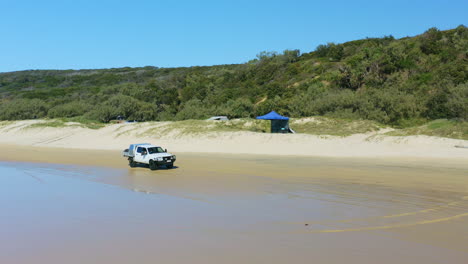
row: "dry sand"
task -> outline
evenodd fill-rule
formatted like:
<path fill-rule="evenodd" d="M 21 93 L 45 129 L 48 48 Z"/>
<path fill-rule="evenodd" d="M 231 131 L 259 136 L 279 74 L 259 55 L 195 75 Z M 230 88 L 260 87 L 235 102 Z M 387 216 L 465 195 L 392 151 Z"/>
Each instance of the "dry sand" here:
<path fill-rule="evenodd" d="M 33 124 L 44 121 L 38 120 L 27 120 L 0 124 L 0 144 L 75 149 L 111 150 L 120 151 L 132 143 L 147 142 L 163 146 L 172 152 L 217 153 L 275 155 L 315 156 L 328 157 L 396 157 L 463 159 L 468 159 L 468 149 L 454 147 L 458 146 L 468 146 L 468 141 L 425 136 L 390 137 L 381 134 L 385 131 L 380 131 L 363 134 L 357 134 L 346 137 L 309 135 L 305 134 L 271 134 L 248 132 L 217 132 L 194 134 L 182 134 L 175 130 L 165 130 L 162 126 L 165 122 L 134 123 L 128 124 L 113 124 L 97 130 L 74 126 L 54 128 L 50 127 L 29 127 Z"/>

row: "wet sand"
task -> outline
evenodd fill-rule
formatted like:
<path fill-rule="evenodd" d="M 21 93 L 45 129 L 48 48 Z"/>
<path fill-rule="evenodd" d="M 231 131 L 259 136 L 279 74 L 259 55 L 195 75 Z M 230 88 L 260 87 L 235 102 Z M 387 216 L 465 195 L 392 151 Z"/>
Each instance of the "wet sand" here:
<path fill-rule="evenodd" d="M 425 187 L 429 184 L 441 191 L 455 191 L 468 192 L 468 162 L 467 158 L 397 158 L 393 157 L 359 158 L 341 158 L 302 156 L 287 156 L 215 153 L 185 153 L 171 152 L 179 157 L 176 163 L 178 169 L 174 171 L 169 170 L 164 173 L 176 173 L 180 175 L 196 175 L 191 178 L 195 183 L 204 178 L 207 172 L 217 171 L 221 174 L 249 174 L 253 173 L 258 176 L 281 178 L 302 177 L 324 179 L 333 179 L 344 183 L 382 185 L 386 187 L 411 188 Z M 42 147 L 11 145 L 0 144 L 0 161 L 15 161 L 107 167 L 111 168 L 128 169 L 128 163 L 121 155 L 121 151 L 109 150 L 73 149 Z M 154 175 L 145 168 L 137 168 L 129 172 L 151 173 L 147 176 Z"/>
<path fill-rule="evenodd" d="M 468 256 L 468 166 L 467 160 L 447 159 L 369 159 L 197 154 L 179 153 L 176 169 L 151 171 L 144 167 L 130 169 L 118 152 L 3 146 L 0 158 L 0 263 L 296 263 L 466 263 Z"/>

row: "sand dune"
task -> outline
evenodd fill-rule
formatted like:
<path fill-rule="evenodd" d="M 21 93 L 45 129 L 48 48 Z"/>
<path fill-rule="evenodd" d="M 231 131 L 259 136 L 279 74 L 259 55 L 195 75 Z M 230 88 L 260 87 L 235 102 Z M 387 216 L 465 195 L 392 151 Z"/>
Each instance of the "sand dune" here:
<path fill-rule="evenodd" d="M 457 146 L 468 146 L 468 141 L 425 136 L 416 136 L 396 137 L 383 135 L 384 130 L 362 134 L 357 134 L 345 137 L 301 134 L 276 134 L 249 132 L 213 132 L 184 134 L 176 129 L 168 130 L 166 126 L 169 122 L 159 122 L 116 124 L 111 124 L 99 129 L 91 129 L 72 123 L 67 123 L 67 127 L 53 127 L 33 126 L 44 121 L 40 120 L 25 120 L 27 121 L 4 122 L 0 123 L 0 144 L 61 148 L 104 150 L 122 150 L 131 143 L 142 142 L 147 142 L 160 145 L 173 152 L 188 152 L 250 154 L 313 156 L 334 157 L 404 157 L 459 158 L 463 159 L 468 158 L 468 149 L 454 147 Z"/>

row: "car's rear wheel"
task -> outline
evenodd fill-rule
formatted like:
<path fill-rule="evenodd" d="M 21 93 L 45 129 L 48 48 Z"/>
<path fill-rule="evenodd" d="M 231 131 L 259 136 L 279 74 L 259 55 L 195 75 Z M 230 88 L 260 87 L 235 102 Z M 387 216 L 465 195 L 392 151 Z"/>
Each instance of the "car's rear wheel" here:
<path fill-rule="evenodd" d="M 155 161 L 154 160 L 150 160 L 149 163 L 149 168 L 152 170 L 156 170 L 157 169 L 157 165 Z"/>
<path fill-rule="evenodd" d="M 132 168 L 136 167 L 136 162 L 133 161 L 133 158 L 129 158 L 129 166 Z"/>

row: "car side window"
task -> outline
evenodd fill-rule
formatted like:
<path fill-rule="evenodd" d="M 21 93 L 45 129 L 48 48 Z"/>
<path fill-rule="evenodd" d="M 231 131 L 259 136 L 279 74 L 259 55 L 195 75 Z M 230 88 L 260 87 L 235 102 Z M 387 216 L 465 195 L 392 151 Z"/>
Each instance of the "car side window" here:
<path fill-rule="evenodd" d="M 138 147 L 137 149 L 137 153 L 142 153 L 143 152 L 143 148 L 142 147 Z"/>

